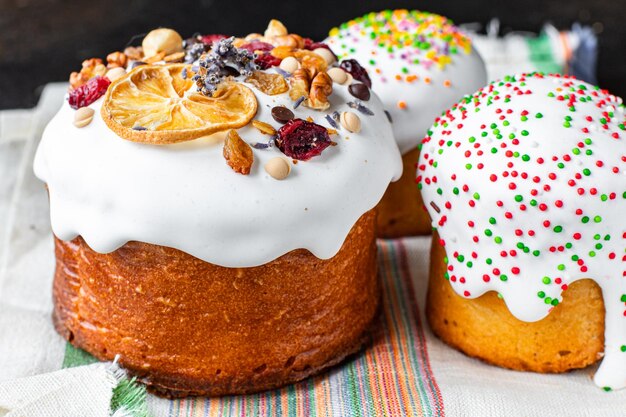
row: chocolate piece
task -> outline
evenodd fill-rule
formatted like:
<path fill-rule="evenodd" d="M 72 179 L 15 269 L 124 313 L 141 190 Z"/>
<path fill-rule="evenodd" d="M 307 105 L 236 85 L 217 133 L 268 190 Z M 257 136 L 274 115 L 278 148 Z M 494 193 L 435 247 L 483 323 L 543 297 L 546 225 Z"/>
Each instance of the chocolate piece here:
<path fill-rule="evenodd" d="M 289 109 L 283 106 L 277 106 L 272 108 L 271 113 L 272 117 L 279 123 L 284 124 L 291 120 L 295 117 L 293 112 Z"/>
<path fill-rule="evenodd" d="M 348 89 L 350 94 L 356 98 L 363 101 L 368 101 L 370 98 L 370 91 L 368 87 L 364 84 L 362 83 L 355 83 L 350 85 Z"/>

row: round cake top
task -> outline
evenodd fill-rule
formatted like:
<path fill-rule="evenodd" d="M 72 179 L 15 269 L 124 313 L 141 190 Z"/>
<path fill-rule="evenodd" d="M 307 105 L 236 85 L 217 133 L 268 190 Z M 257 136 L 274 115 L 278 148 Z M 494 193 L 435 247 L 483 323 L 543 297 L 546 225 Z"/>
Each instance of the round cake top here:
<path fill-rule="evenodd" d="M 458 294 L 468 298 L 477 297 L 488 291 L 498 291 L 515 317 L 528 321 L 540 320 L 562 300 L 561 294 L 574 280 L 592 278 L 602 287 L 606 309 L 606 347 L 604 363 L 594 378 L 603 387 L 621 388 L 626 386 L 626 239 L 626 147 L 625 114 L 622 99 L 589 84 L 570 77 L 533 73 L 513 76 L 492 83 L 460 101 L 436 121 L 422 145 L 417 177 L 426 208 L 446 250 L 448 271 L 446 276 Z"/>
<path fill-rule="evenodd" d="M 445 17 L 435 14 L 413 10 L 388 10 L 377 13 L 371 13 L 343 24 L 331 30 L 326 42 L 337 52 L 340 59 L 354 58 L 368 70 L 373 90 L 380 96 L 393 121 L 394 135 L 403 154 L 416 147 L 435 118 L 465 95 L 485 85 L 487 81 L 485 65 L 472 45 L 470 38 Z"/>
<path fill-rule="evenodd" d="M 288 33 L 281 23 L 273 20 L 263 35 L 252 34 L 245 38 L 230 38 L 220 35 L 196 36 L 183 42 L 177 32 L 161 28 L 148 34 L 142 48 L 132 48 L 110 54 L 106 63 L 96 59 L 84 61 L 81 73 L 72 73 L 68 99 L 46 128 L 35 158 L 34 173 L 49 186 L 52 231 L 66 241 L 80 235 L 96 252 L 111 252 L 131 240 L 177 248 L 208 262 L 227 267 L 249 267 L 261 265 L 295 249 L 307 249 L 323 260 L 335 255 L 358 218 L 377 204 L 391 180 L 399 178 L 403 165 L 388 120 L 378 97 L 340 68 L 328 46 Z"/>

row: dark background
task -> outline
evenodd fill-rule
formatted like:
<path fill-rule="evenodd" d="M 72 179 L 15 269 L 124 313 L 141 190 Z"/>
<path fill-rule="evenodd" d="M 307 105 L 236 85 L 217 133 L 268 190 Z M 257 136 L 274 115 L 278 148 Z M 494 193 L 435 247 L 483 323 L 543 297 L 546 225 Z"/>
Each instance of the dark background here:
<path fill-rule="evenodd" d="M 48 82 L 67 80 L 70 72 L 79 69 L 83 59 L 91 57 L 105 57 L 108 52 L 122 49 L 133 35 L 144 33 L 158 26 L 172 27 L 185 37 L 195 32 L 244 35 L 250 32 L 263 32 L 269 19 L 274 17 L 283 21 L 291 32 L 322 40 L 330 28 L 342 22 L 369 12 L 389 8 L 415 8 L 445 15 L 457 23 L 474 22 L 486 23 L 495 16 L 501 20 L 501 33 L 513 30 L 539 31 L 545 22 L 550 22 L 560 29 L 568 29 L 575 20 L 593 27 L 599 38 L 598 80 L 601 86 L 622 97 L 626 97 L 626 84 L 621 80 L 626 73 L 626 0 L 572 0 L 568 1 L 524 0 L 474 1 L 470 0 L 380 1 L 305 0 L 291 1 L 253 0 L 247 1 L 225 0 L 111 0 L 107 1 L 49 0 L 0 0 L 0 108 L 30 107 L 35 105 L 42 85 Z"/>

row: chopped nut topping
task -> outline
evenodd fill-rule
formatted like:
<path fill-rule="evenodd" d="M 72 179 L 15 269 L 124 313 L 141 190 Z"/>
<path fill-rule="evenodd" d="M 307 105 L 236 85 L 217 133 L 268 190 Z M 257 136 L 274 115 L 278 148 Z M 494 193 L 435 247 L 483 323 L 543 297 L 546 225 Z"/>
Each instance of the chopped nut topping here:
<path fill-rule="evenodd" d="M 226 160 L 228 165 L 236 172 L 245 175 L 249 175 L 254 159 L 252 149 L 246 142 L 242 140 L 238 133 L 234 130 L 230 130 L 228 133 L 224 143 L 223 151 L 223 155 Z"/>

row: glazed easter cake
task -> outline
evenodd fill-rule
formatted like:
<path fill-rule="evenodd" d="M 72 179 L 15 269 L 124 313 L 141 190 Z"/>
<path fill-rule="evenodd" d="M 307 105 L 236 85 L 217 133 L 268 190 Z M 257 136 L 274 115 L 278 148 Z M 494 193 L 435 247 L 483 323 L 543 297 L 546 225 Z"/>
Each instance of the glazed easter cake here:
<path fill-rule="evenodd" d="M 541 372 L 561 372 L 586 366 L 603 359 L 594 377 L 596 384 L 608 390 L 626 387 L 626 204 L 626 121 L 622 99 L 589 84 L 569 77 L 534 73 L 512 76 L 490 84 L 462 100 L 438 119 L 422 145 L 417 178 L 424 202 L 436 231 L 433 242 L 427 313 L 432 328 L 443 340 L 470 355 L 503 367 Z"/>
<path fill-rule="evenodd" d="M 347 22 L 332 30 L 326 42 L 344 59 L 355 59 L 363 65 L 369 75 L 372 89 L 379 95 L 393 122 L 393 132 L 403 157 L 404 170 L 401 179 L 391 185 L 379 205 L 378 228 L 380 237 L 397 237 L 410 235 L 427 234 L 431 232 L 430 221 L 421 201 L 420 193 L 415 186 L 415 168 L 419 153 L 417 146 L 437 116 L 450 107 L 462 97 L 475 91 L 487 83 L 485 65 L 477 52 L 472 46 L 470 38 L 445 17 L 427 12 L 400 10 L 387 10 L 379 13 L 371 13 Z"/>
<path fill-rule="evenodd" d="M 54 284 L 54 318 L 57 331 L 75 345 L 106 361 L 114 358 L 157 392 L 166 395 L 217 395 L 260 391 L 300 380 L 338 362 L 362 346 L 378 306 L 375 230 L 375 207 L 390 182 L 401 175 L 401 158 L 379 98 L 346 71 L 327 46 L 288 32 L 280 22 L 272 20 L 265 33 L 239 38 L 217 35 L 197 36 L 184 40 L 172 29 L 158 29 L 147 34 L 141 46 L 109 54 L 106 62 L 96 59 L 84 61 L 82 71 L 71 74 L 68 98 L 46 129 L 35 158 L 35 174 L 47 184 L 57 260 Z"/>

